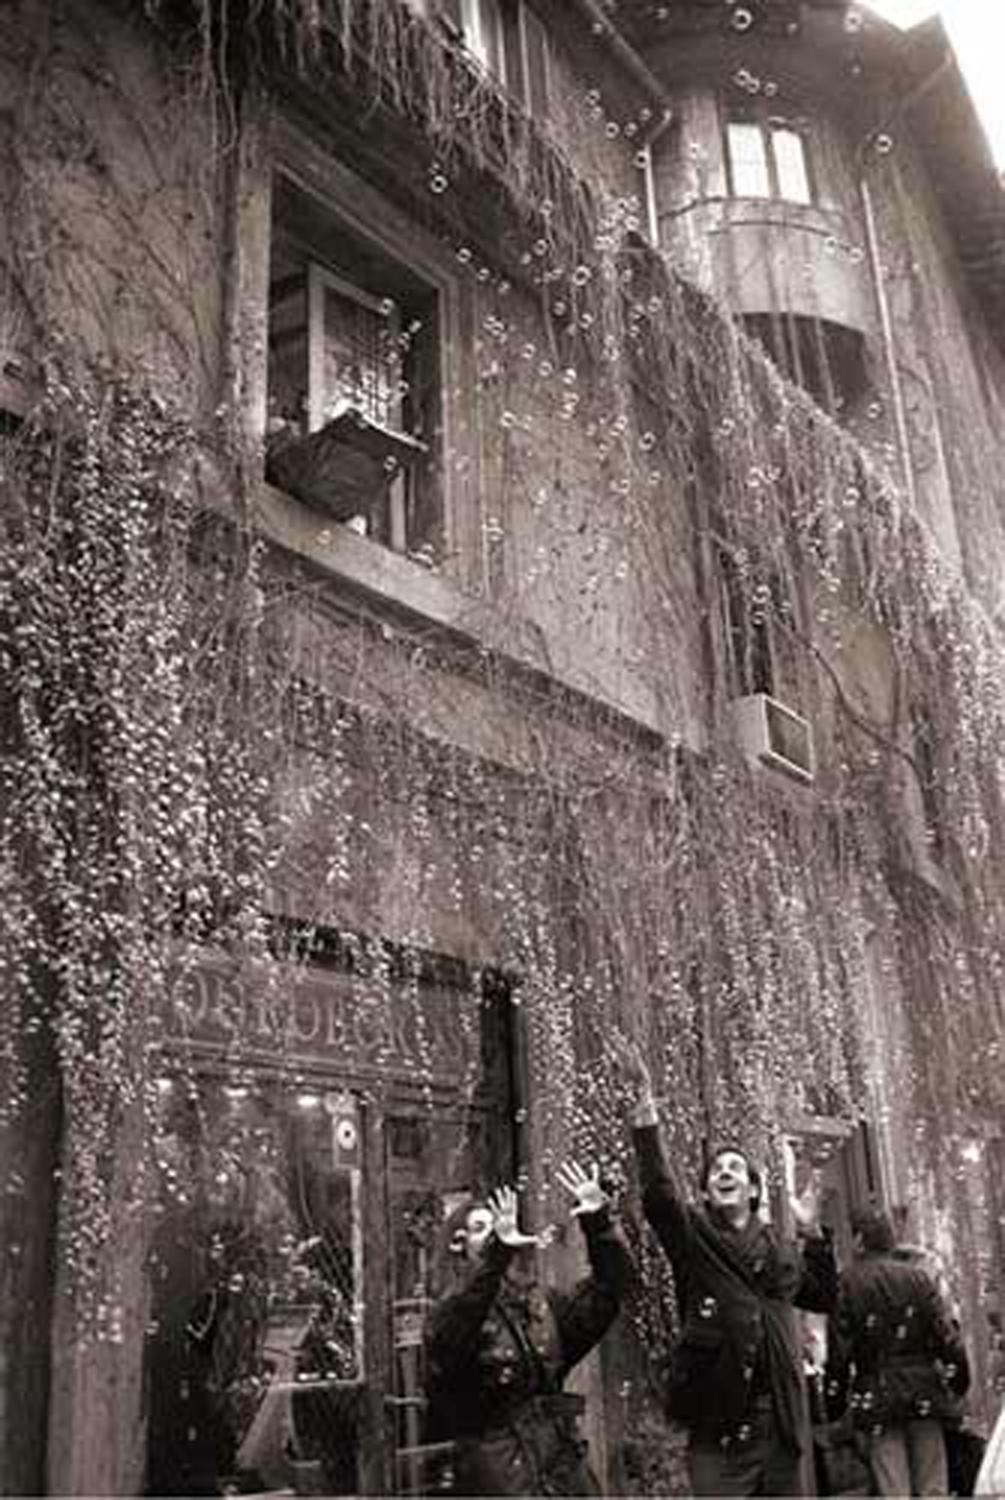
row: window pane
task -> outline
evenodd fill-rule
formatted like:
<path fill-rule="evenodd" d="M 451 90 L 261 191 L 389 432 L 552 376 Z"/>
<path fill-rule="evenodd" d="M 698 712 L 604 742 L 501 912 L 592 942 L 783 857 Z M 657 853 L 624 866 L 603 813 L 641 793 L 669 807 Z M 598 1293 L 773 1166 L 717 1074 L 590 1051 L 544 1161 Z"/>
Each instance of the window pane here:
<path fill-rule="evenodd" d="M 391 428 L 399 427 L 398 387 L 401 377 L 400 360 L 389 317 L 330 288 L 325 295 L 324 349 L 325 410 L 329 418 L 351 408 L 380 425 Z"/>
<path fill-rule="evenodd" d="M 549 43 L 547 30 L 535 14 L 528 7 L 523 7 L 523 19 L 525 38 L 527 82 L 525 103 L 529 113 L 539 119 L 547 116 L 549 105 Z"/>
<path fill-rule="evenodd" d="M 735 196 L 770 197 L 770 183 L 764 136 L 760 127 L 756 124 L 733 122 L 728 125 L 727 133 L 732 189 Z"/>
<path fill-rule="evenodd" d="M 789 201 L 809 204 L 811 196 L 804 141 L 801 135 L 795 131 L 785 128 L 773 130 L 772 136 L 779 196 Z"/>

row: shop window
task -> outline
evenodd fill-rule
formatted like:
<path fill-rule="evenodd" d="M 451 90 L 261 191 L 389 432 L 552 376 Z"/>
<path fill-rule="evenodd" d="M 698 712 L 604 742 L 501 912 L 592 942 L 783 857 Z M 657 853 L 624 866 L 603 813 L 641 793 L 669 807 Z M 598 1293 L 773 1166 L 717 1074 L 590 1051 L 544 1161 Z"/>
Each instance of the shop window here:
<path fill-rule="evenodd" d="M 453 1447 L 426 1410 L 423 1332 L 431 1300 L 445 1286 L 444 1217 L 468 1192 L 518 1180 L 525 1157 L 522 1017 L 502 976 L 348 935 L 311 933 L 315 961 L 275 992 L 246 966 L 240 978 L 219 962 L 191 974 L 179 1012 L 186 1037 L 197 1042 L 206 1072 L 172 1071 L 168 1057 L 158 1087 L 154 1158 L 160 1186 L 151 1231 L 144 1378 L 148 1495 L 432 1493 L 446 1486 Z M 250 1018 L 258 1044 L 272 1023 L 285 1048 L 297 1037 L 312 1060 L 269 1048 L 266 1062 L 238 1062 L 231 1047 L 237 1014 Z"/>
<path fill-rule="evenodd" d="M 440 360 L 437 291 L 374 240 L 325 210 L 309 195 L 281 177 L 276 181 L 270 269 L 267 474 L 271 481 L 311 506 L 383 544 L 404 552 L 428 545 L 433 538 L 439 505 L 434 480 L 435 450 L 440 420 Z"/>
<path fill-rule="evenodd" d="M 207 1080 L 195 1090 L 164 1079 L 158 1147 L 164 1194 L 151 1256 L 151 1320 L 148 1330 L 148 1494 L 217 1494 L 227 1482 L 239 1488 L 281 1489 L 292 1475 L 324 1487 L 308 1493 L 354 1493 L 358 1486 L 357 1410 L 365 1374 L 362 1337 L 363 1248 L 358 1104 L 349 1094 L 280 1091 L 254 1082 Z"/>
<path fill-rule="evenodd" d="M 730 190 L 733 196 L 782 200 L 794 203 L 810 204 L 813 197 L 805 134 L 794 122 L 773 116 L 747 116 L 728 120 L 726 126 L 726 143 Z"/>

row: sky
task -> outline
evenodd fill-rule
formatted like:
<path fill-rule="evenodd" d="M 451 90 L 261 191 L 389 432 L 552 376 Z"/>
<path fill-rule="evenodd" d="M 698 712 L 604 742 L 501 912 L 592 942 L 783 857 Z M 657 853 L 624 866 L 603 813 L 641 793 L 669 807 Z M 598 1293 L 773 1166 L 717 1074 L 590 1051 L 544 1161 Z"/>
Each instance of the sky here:
<path fill-rule="evenodd" d="M 962 71 L 1000 168 L 1005 171 L 1005 89 L 1002 84 L 1002 67 L 1005 62 L 1005 0 L 866 0 L 870 9 L 895 24 L 909 26 L 933 14 L 940 14 L 950 36 Z"/>

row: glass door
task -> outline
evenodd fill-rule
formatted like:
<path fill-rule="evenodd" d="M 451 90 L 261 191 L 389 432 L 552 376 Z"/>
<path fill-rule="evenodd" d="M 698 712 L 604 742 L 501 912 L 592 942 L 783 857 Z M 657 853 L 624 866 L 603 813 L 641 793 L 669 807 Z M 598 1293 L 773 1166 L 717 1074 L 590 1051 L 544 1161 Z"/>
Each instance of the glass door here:
<path fill-rule="evenodd" d="M 521 1164 L 523 1115 L 517 1031 L 507 989 L 501 987 L 481 997 L 478 1070 L 464 1098 L 418 1101 L 399 1096 L 390 1108 L 384 1129 L 390 1227 L 387 1278 L 392 1327 L 393 1365 L 387 1402 L 393 1435 L 395 1492 L 407 1495 L 434 1494 L 450 1487 L 451 1444 L 427 1428 L 422 1334 L 433 1299 L 446 1217 L 468 1196 L 517 1179 Z"/>

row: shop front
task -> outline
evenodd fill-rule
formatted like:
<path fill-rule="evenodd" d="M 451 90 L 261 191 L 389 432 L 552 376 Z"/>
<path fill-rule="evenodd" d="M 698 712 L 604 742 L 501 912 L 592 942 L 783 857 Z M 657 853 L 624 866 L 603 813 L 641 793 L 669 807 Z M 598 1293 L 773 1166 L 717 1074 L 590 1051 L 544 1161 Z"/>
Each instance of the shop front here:
<path fill-rule="evenodd" d="M 311 1494 L 412 1493 L 435 1486 L 449 1465 L 449 1451 L 425 1441 L 421 1339 L 444 1217 L 470 1187 L 512 1179 L 519 1169 L 521 1109 L 514 1009 L 506 983 L 445 959 L 358 945 L 265 977 L 210 962 L 187 977 L 178 1016 L 185 1039 L 167 1050 L 159 1087 L 157 1154 L 159 1191 L 150 1238 L 145 1372 L 146 1490 L 151 1495 L 291 1492 Z"/>

